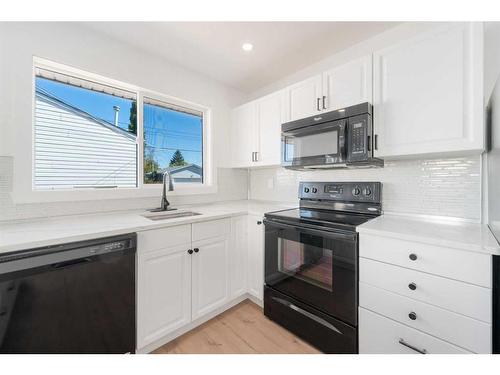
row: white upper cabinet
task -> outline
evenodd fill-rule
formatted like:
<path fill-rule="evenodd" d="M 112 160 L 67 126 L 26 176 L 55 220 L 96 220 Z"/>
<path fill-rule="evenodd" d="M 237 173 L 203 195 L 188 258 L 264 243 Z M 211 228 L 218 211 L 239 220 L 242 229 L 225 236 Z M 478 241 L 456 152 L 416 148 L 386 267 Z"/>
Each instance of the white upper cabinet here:
<path fill-rule="evenodd" d="M 313 77 L 290 86 L 286 90 L 286 94 L 289 111 L 289 121 L 291 121 L 315 115 L 323 110 L 322 103 L 322 75 L 317 75 Z"/>
<path fill-rule="evenodd" d="M 255 134 L 255 106 L 253 102 L 251 102 L 233 109 L 231 119 L 231 153 L 232 157 L 231 164 L 234 167 L 247 167 L 252 164 L 254 157 L 256 139 Z"/>
<path fill-rule="evenodd" d="M 285 97 L 283 91 L 280 91 L 264 97 L 256 101 L 256 108 L 258 131 L 258 140 L 259 144 L 257 148 L 256 162 L 258 166 L 280 165 L 281 161 L 281 125 L 285 120 Z"/>
<path fill-rule="evenodd" d="M 323 73 L 323 96 L 321 101 L 321 105 L 324 110 L 331 111 L 366 102 L 372 103 L 372 56 L 369 55 L 334 68 Z"/>
<path fill-rule="evenodd" d="M 364 57 L 333 68 L 320 74 L 290 86 L 287 89 L 287 101 L 290 121 L 312 116 L 321 112 L 330 111 L 365 102 L 372 102 L 372 57 L 369 55 Z"/>
<path fill-rule="evenodd" d="M 484 147 L 484 135 L 482 101 L 482 25 L 475 23 L 456 23 L 451 25 L 439 26 L 431 31 L 391 47 L 374 52 L 374 125 L 378 142 L 375 152 L 376 156 L 382 157 L 464 151 L 481 151 Z"/>
<path fill-rule="evenodd" d="M 279 91 L 258 99 L 234 109 L 232 114 L 231 135 L 232 159 L 232 167 L 249 167 L 279 165 L 281 162 L 281 124 L 285 121 L 286 115 L 285 106 L 286 108 L 285 91 Z"/>

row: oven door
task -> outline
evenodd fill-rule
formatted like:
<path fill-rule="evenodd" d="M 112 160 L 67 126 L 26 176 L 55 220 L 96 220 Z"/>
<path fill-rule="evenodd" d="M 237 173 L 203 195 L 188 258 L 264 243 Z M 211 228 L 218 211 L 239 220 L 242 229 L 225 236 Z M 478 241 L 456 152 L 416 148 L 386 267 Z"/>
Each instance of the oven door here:
<path fill-rule="evenodd" d="M 282 165 L 288 168 L 304 168 L 316 166 L 327 166 L 337 164 L 344 164 L 346 160 L 345 136 L 347 120 L 342 120 L 334 121 L 311 125 L 291 130 L 282 130 Z"/>
<path fill-rule="evenodd" d="M 265 220 L 265 285 L 357 327 L 357 284 L 358 242 L 356 233 L 336 232 L 313 229 L 275 221 Z"/>

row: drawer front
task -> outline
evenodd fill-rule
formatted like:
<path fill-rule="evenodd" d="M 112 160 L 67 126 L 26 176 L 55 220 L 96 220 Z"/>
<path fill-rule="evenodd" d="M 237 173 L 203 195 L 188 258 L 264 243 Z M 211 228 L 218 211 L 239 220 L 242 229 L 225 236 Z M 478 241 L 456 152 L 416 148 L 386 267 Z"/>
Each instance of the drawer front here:
<path fill-rule="evenodd" d="M 364 234 L 360 234 L 360 256 L 371 259 L 454 279 L 486 287 L 491 289 L 491 256 L 486 254 L 479 254 L 450 248 L 434 246 L 420 243 Z"/>
<path fill-rule="evenodd" d="M 425 354 L 452 354 L 464 354 L 471 353 L 466 350 L 399 323 L 360 307 L 359 312 L 359 354 Z"/>
<path fill-rule="evenodd" d="M 360 306 L 401 323 L 429 334 L 476 353 L 491 353 L 491 325 L 465 316 L 383 290 L 379 288 L 360 282 L 359 288 L 360 296 Z M 415 313 L 416 319 L 410 319 L 410 313 Z"/>
<path fill-rule="evenodd" d="M 145 231 L 137 233 L 138 248 L 138 252 L 147 252 L 165 248 L 185 244 L 191 244 L 191 224 L 186 225 L 183 225 L 159 229 Z"/>
<path fill-rule="evenodd" d="M 449 279 L 368 259 L 360 258 L 360 281 L 390 291 L 449 310 L 486 322 L 491 324 L 492 303 L 492 290 L 487 288 Z"/>
<path fill-rule="evenodd" d="M 192 224 L 192 240 L 197 241 L 206 239 L 211 238 L 224 236 L 229 235 L 230 231 L 230 218 L 222 219 L 204 222 L 196 223 Z"/>

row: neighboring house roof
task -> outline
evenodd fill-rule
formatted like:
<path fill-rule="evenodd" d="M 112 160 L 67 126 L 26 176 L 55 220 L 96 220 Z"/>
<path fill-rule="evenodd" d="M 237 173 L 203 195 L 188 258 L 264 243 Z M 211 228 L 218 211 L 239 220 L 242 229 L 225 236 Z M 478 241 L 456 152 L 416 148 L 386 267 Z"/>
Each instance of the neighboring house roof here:
<path fill-rule="evenodd" d="M 89 120 L 99 124 L 111 130 L 135 141 L 136 137 L 135 135 L 109 122 L 94 116 L 89 113 L 69 104 L 54 96 L 42 89 L 36 87 L 36 95 L 41 98 L 52 104 L 63 108 L 79 116 L 87 118 Z"/>

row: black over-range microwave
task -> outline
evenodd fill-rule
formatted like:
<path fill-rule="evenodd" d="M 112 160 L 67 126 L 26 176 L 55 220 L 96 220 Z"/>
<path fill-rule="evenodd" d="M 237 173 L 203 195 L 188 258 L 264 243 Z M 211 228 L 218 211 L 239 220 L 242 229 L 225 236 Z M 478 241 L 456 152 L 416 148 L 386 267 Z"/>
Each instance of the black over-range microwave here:
<path fill-rule="evenodd" d="M 374 157 L 373 154 L 377 139 L 373 137 L 372 114 L 372 106 L 369 102 L 357 105 L 282 124 L 282 148 L 281 153 L 282 167 L 293 169 L 319 169 L 345 167 L 383 167 L 383 160 Z"/>

